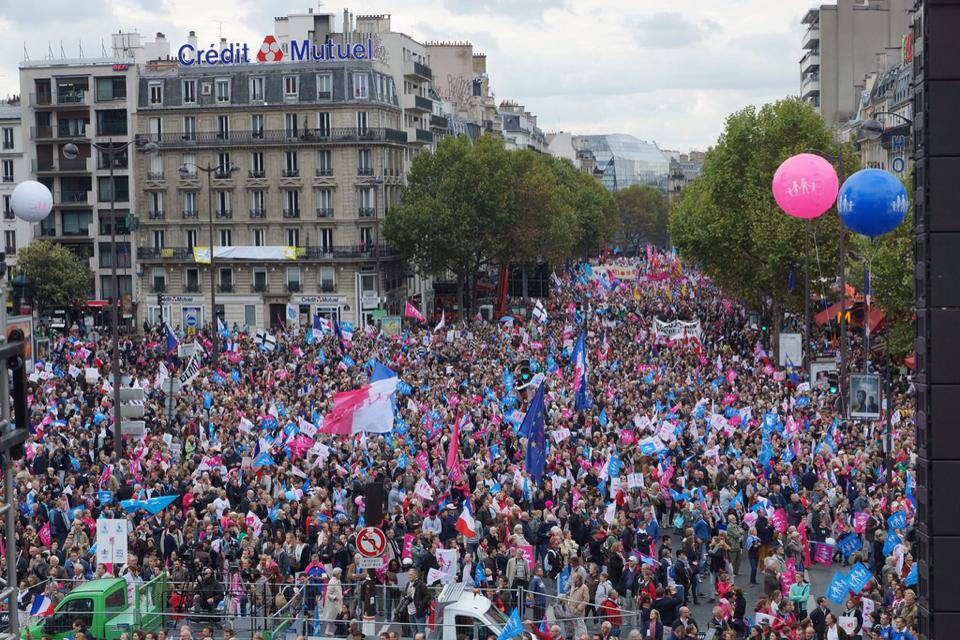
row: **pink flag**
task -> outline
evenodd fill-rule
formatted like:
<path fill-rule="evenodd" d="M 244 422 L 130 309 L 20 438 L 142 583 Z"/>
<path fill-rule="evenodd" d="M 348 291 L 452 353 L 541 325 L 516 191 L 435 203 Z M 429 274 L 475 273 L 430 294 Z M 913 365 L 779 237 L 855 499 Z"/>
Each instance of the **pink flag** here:
<path fill-rule="evenodd" d="M 402 544 L 401 559 L 412 558 L 412 546 L 414 538 L 414 535 L 408 533 L 403 536 Z"/>
<path fill-rule="evenodd" d="M 333 401 L 333 408 L 325 418 L 318 432 L 342 435 L 349 435 L 363 432 L 386 433 L 392 430 L 394 422 L 391 395 L 396 392 L 398 377 L 380 379 L 357 390 L 335 393 Z"/>
<path fill-rule="evenodd" d="M 41 528 L 38 533 L 39 538 L 45 547 L 49 548 L 51 545 L 51 532 L 50 534 L 51 526 L 49 520 Z"/>
<path fill-rule="evenodd" d="M 807 534 L 806 526 L 806 522 L 801 522 L 799 528 L 800 536 L 804 551 L 804 566 L 807 567 L 811 566 L 811 552 Z"/>
<path fill-rule="evenodd" d="M 832 563 L 833 547 L 824 543 L 815 542 L 814 560 L 820 564 L 829 565 Z"/>
<path fill-rule="evenodd" d="M 415 320 L 418 322 L 422 322 L 426 319 L 424 317 L 417 308 L 408 301 L 407 301 L 405 306 L 405 310 L 404 314 L 406 318 L 410 318 Z"/>
<path fill-rule="evenodd" d="M 461 474 L 459 452 L 460 416 L 458 415 L 455 422 L 449 445 L 446 461 L 446 465 L 448 469 L 450 478 L 456 482 L 460 481 Z"/>
<path fill-rule="evenodd" d="M 855 512 L 853 515 L 853 524 L 854 532 L 860 534 L 865 533 L 866 529 L 866 525 L 869 518 L 869 514 L 864 512 Z"/>
<path fill-rule="evenodd" d="M 428 455 L 426 451 L 422 450 L 417 454 L 415 458 L 418 464 L 425 473 L 429 467 L 428 459 Z"/>
<path fill-rule="evenodd" d="M 771 523 L 776 531 L 780 533 L 786 532 L 788 527 L 788 519 L 785 510 L 777 507 L 771 515 Z"/>
<path fill-rule="evenodd" d="M 620 432 L 620 437 L 622 444 L 627 445 L 635 443 L 635 433 L 631 430 L 624 430 Z"/>

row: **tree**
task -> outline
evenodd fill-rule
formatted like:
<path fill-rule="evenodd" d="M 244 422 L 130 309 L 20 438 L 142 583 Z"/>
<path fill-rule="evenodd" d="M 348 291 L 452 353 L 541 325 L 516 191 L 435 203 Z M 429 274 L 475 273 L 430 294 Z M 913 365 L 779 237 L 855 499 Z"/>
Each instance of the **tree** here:
<path fill-rule="evenodd" d="M 633 185 L 625 189 L 616 192 L 614 196 L 618 210 L 620 221 L 620 241 L 626 251 L 639 251 L 642 242 L 663 246 L 667 241 L 668 209 L 664 195 L 654 187 L 637 185 Z"/>
<path fill-rule="evenodd" d="M 619 227 L 619 216 L 613 196 L 602 184 L 591 175 L 578 170 L 569 160 L 544 156 L 551 164 L 559 179 L 559 185 L 564 199 L 572 204 L 577 223 L 575 246 L 575 254 L 582 256 L 599 253 L 603 246 L 614 238 Z"/>
<path fill-rule="evenodd" d="M 797 283 L 802 283 L 805 225 L 809 224 L 816 245 L 811 241 L 811 279 L 837 274 L 837 247 L 840 230 L 839 219 L 834 209 L 809 223 L 787 216 L 777 207 L 771 192 L 772 177 L 781 161 L 803 151 L 842 152 L 841 179 L 858 168 L 851 147 L 834 145 L 829 129 L 812 107 L 796 99 L 785 99 L 756 109 L 748 107 L 729 116 L 717 144 L 706 156 L 703 175 L 682 192 L 670 212 L 669 228 L 672 241 L 686 257 L 696 262 L 722 285 L 759 306 L 770 304 L 776 335 L 783 306 L 802 309 L 803 284 L 790 293 L 788 285 L 791 270 L 797 270 Z"/>
<path fill-rule="evenodd" d="M 86 297 L 93 275 L 87 264 L 68 249 L 60 245 L 43 239 L 32 243 L 17 253 L 17 266 L 22 269 L 30 281 L 36 307 L 40 310 L 71 307 Z"/>

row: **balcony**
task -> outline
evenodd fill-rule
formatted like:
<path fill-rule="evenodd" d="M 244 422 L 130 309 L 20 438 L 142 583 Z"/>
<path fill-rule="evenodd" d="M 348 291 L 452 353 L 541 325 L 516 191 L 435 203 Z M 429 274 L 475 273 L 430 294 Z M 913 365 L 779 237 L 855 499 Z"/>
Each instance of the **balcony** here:
<path fill-rule="evenodd" d="M 375 208 L 369 207 L 358 207 L 358 216 L 365 218 L 373 217 L 375 214 Z"/>
<path fill-rule="evenodd" d="M 87 139 L 87 126 L 85 124 L 81 126 L 59 125 L 57 127 L 49 126 L 32 126 L 30 129 L 31 139 L 35 140 L 40 139 Z"/>
<path fill-rule="evenodd" d="M 188 283 L 185 287 L 186 292 L 191 293 L 198 293 L 202 290 L 199 283 Z"/>
<path fill-rule="evenodd" d="M 301 291 L 301 282 L 289 282 L 285 285 L 288 292 L 295 293 Z"/>
<path fill-rule="evenodd" d="M 404 60 L 404 76 L 409 79 L 413 80 L 428 81 L 432 81 L 432 71 L 430 67 L 414 60 Z"/>
<path fill-rule="evenodd" d="M 228 171 L 215 171 L 212 178 L 222 180 L 227 180 L 232 178 L 232 172 Z"/>
<path fill-rule="evenodd" d="M 423 129 L 417 128 L 415 131 L 415 142 L 425 144 L 429 144 L 433 143 L 434 139 L 433 133 L 429 131 Z"/>
<path fill-rule="evenodd" d="M 87 89 L 76 89 L 60 90 L 58 89 L 56 96 L 58 104 L 81 104 L 86 102 Z"/>
<path fill-rule="evenodd" d="M 221 282 L 217 290 L 222 293 L 232 293 L 234 290 L 234 284 L 231 282 Z"/>
<path fill-rule="evenodd" d="M 198 210 L 192 209 L 186 209 L 182 211 L 183 219 L 198 219 Z"/>
<path fill-rule="evenodd" d="M 430 119 L 430 127 L 439 129 L 443 130 L 447 130 L 449 125 L 448 117 L 431 114 Z"/>
<path fill-rule="evenodd" d="M 160 181 L 164 180 L 164 172 L 148 172 L 147 177 L 148 180 L 156 181 Z"/>
<path fill-rule="evenodd" d="M 378 256 L 388 258 L 399 257 L 400 253 L 392 247 L 384 244 L 378 246 L 361 244 L 340 246 L 326 245 L 321 245 L 302 247 L 297 247 L 297 258 L 303 260 L 364 259 L 374 258 Z M 142 247 L 138 249 L 138 258 L 148 261 L 160 260 L 194 262 L 193 250 L 190 246 L 157 248 L 153 247 Z M 261 263 L 255 266 L 262 266 Z"/>
<path fill-rule="evenodd" d="M 333 174 L 333 170 L 329 166 L 325 168 L 320 168 L 316 169 L 316 177 L 331 177 Z"/>
<path fill-rule="evenodd" d="M 290 178 L 295 177 L 299 177 L 300 174 L 299 169 L 284 169 L 282 172 L 282 177 L 286 177 Z"/>
<path fill-rule="evenodd" d="M 58 204 L 62 206 L 68 206 L 85 205 L 88 203 L 89 195 L 89 191 L 63 191 Z"/>
<path fill-rule="evenodd" d="M 332 91 L 326 91 L 318 90 L 317 95 L 317 101 L 330 101 L 332 98 Z"/>
<path fill-rule="evenodd" d="M 52 93 L 48 92 L 42 92 L 38 93 L 29 93 L 29 106 L 52 106 Z"/>
<path fill-rule="evenodd" d="M 80 157 L 75 159 L 70 160 L 63 158 L 59 159 L 59 164 L 55 163 L 52 159 L 46 160 L 33 159 L 31 162 L 32 170 L 37 173 L 49 173 L 90 172 L 88 165 L 89 158 Z"/>
<path fill-rule="evenodd" d="M 265 170 L 249 170 L 248 174 L 250 178 L 265 178 L 266 174 Z"/>
<path fill-rule="evenodd" d="M 148 215 L 149 219 L 153 220 L 164 219 L 165 217 L 165 212 L 162 210 L 158 210 L 156 211 L 149 211 Z"/>
<path fill-rule="evenodd" d="M 266 213 L 265 209 L 261 208 L 253 208 L 249 211 L 251 219 L 262 219 L 266 218 Z"/>
<path fill-rule="evenodd" d="M 801 58 L 800 65 L 801 73 L 807 73 L 820 67 L 820 54 L 819 49 L 814 49 L 809 51 Z"/>
<path fill-rule="evenodd" d="M 0 181 L 2 181 L 2 183 L 13 183 L 14 181 L 14 176 L 12 175 L 2 175 L 4 176 L 0 177 Z"/>
<path fill-rule="evenodd" d="M 433 109 L 433 102 L 429 99 L 419 95 L 404 94 L 402 103 L 403 109 L 410 112 L 427 113 L 431 113 Z"/>
<path fill-rule="evenodd" d="M 162 293 L 166 292 L 166 283 L 155 282 L 151 287 L 151 293 Z"/>
<path fill-rule="evenodd" d="M 146 260 L 155 259 L 193 259 L 193 254 L 192 249 L 188 247 L 140 247 L 137 251 L 138 258 Z"/>
<path fill-rule="evenodd" d="M 357 176 L 372 176 L 374 172 L 372 167 L 358 167 L 357 172 Z"/>
<path fill-rule="evenodd" d="M 6 245 L 4 248 L 5 254 L 8 256 L 16 255 L 17 249 L 15 245 Z"/>
<path fill-rule="evenodd" d="M 215 212 L 217 219 L 233 219 L 232 209 L 220 209 Z"/>
<path fill-rule="evenodd" d="M 300 208 L 283 208 L 283 217 L 293 219 L 300 217 Z"/>
<path fill-rule="evenodd" d="M 318 218 L 334 218 L 334 208 L 326 208 L 320 207 L 322 208 L 317 208 L 317 212 Z"/>
<path fill-rule="evenodd" d="M 811 26 L 805 33 L 801 41 L 801 48 L 808 50 L 819 48 L 820 35 L 819 24 Z"/>
<path fill-rule="evenodd" d="M 268 288 L 267 282 L 256 282 L 251 285 L 252 292 L 257 293 L 265 293 Z"/>
<path fill-rule="evenodd" d="M 238 146 L 248 146 L 260 144 L 271 146 L 277 146 L 329 144 L 333 145 L 377 142 L 402 144 L 407 142 L 406 131 L 388 128 L 364 128 L 348 127 L 325 129 L 307 129 L 299 131 L 293 138 L 286 129 L 255 131 L 233 131 L 226 140 L 215 132 L 196 132 L 194 140 L 184 140 L 181 133 L 140 134 L 138 139 L 154 142 L 163 148 L 192 148 L 196 147 L 219 148 Z"/>
<path fill-rule="evenodd" d="M 322 282 L 320 288 L 321 293 L 330 293 L 335 292 L 336 288 L 334 282 Z"/>
<path fill-rule="evenodd" d="M 819 74 L 810 74 L 802 79 L 801 86 L 801 97 L 805 97 L 817 94 L 820 92 L 820 78 Z"/>

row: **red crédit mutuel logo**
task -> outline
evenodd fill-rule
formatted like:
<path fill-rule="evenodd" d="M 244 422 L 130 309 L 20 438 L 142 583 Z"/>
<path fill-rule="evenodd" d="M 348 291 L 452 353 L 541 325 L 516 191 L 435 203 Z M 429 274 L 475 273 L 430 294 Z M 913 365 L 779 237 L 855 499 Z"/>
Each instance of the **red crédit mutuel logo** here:
<path fill-rule="evenodd" d="M 266 35 L 257 54 L 257 59 L 260 63 L 273 62 L 279 62 L 283 60 L 284 54 L 274 35 Z"/>

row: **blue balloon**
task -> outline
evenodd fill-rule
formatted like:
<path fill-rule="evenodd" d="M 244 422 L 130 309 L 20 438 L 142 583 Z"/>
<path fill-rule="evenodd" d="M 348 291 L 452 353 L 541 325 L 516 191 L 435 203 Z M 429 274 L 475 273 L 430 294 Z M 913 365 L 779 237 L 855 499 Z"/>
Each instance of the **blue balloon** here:
<path fill-rule="evenodd" d="M 905 187 L 894 175 L 883 170 L 870 168 L 856 172 L 847 179 L 840 189 L 837 201 L 837 207 L 841 220 L 851 231 L 872 238 L 885 234 L 895 229 L 902 221 L 909 207 L 909 200 Z"/>

